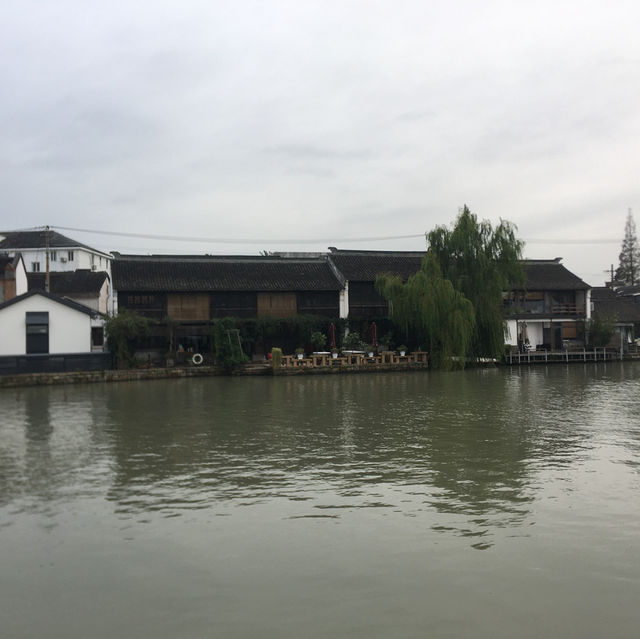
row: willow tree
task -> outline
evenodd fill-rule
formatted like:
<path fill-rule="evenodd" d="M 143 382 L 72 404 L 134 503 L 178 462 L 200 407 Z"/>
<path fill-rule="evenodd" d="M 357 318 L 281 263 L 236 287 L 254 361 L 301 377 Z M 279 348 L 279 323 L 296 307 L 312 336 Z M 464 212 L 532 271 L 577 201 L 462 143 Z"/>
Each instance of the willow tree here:
<path fill-rule="evenodd" d="M 440 268 L 433 254 L 427 254 L 419 271 L 404 283 L 399 276 L 382 275 L 377 278 L 376 285 L 377 289 L 389 302 L 391 318 L 407 333 L 412 333 L 423 344 L 428 345 L 431 364 L 434 368 L 464 367 L 466 357 L 474 331 L 474 312 L 471 302 L 455 289 L 450 281 L 443 278 Z"/>
<path fill-rule="evenodd" d="M 516 238 L 514 225 L 504 220 L 494 229 L 489 221 L 478 222 L 477 217 L 465 206 L 460 213 L 452 229 L 441 226 L 434 229 L 427 236 L 428 254 L 432 255 L 440 266 L 444 278 L 451 281 L 455 289 L 461 293 L 472 303 L 475 314 L 475 326 L 470 352 L 476 357 L 499 357 L 504 347 L 503 292 L 511 290 L 512 286 L 524 284 L 524 272 L 521 262 L 523 242 Z"/>

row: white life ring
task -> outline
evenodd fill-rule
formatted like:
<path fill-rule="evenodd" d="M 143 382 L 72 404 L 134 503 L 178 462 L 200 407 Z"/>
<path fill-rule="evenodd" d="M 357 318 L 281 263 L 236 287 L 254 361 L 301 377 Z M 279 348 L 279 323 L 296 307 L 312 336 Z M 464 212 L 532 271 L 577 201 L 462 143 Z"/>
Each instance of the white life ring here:
<path fill-rule="evenodd" d="M 202 364 L 203 360 L 203 356 L 199 353 L 195 353 L 192 358 L 192 362 L 194 365 L 198 365 Z"/>

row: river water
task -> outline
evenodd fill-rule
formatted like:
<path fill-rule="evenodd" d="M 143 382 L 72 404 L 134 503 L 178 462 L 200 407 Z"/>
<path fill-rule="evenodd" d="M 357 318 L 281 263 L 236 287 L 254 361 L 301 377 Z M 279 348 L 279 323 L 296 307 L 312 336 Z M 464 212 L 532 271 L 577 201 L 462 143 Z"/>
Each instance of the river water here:
<path fill-rule="evenodd" d="M 0 635 L 9 638 L 316 638 L 500 637 L 632 638 L 640 633 L 640 364 L 616 363 L 437 373 L 400 373 L 278 378 L 211 378 L 0 390 Z"/>

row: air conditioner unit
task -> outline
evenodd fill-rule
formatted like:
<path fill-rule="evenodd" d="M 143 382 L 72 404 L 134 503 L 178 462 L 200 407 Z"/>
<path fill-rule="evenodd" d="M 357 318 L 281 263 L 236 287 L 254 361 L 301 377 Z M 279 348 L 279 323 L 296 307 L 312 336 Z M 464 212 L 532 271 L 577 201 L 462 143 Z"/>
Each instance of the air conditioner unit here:
<path fill-rule="evenodd" d="M 60 261 L 63 263 L 66 263 L 67 262 L 67 258 L 65 257 L 60 257 Z"/>

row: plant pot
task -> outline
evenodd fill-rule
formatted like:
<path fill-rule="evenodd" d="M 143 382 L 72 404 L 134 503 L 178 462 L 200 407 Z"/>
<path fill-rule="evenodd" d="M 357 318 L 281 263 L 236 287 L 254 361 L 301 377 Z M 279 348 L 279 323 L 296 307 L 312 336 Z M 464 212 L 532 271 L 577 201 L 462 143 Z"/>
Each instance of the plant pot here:
<path fill-rule="evenodd" d="M 297 359 L 301 360 L 302 358 L 303 360 L 303 356 L 304 354 L 302 353 L 298 353 L 300 354 L 295 354 L 297 355 Z"/>
<path fill-rule="evenodd" d="M 404 357 L 406 352 L 407 351 L 402 350 L 404 351 L 400 351 L 400 356 Z"/>
<path fill-rule="evenodd" d="M 337 359 L 338 355 L 338 353 L 332 353 L 332 357 L 333 359 Z"/>

